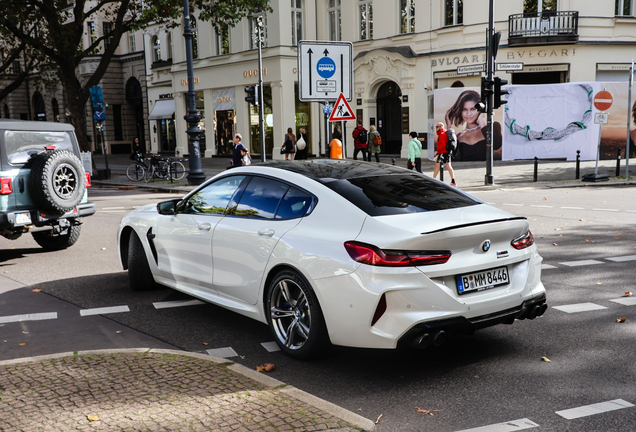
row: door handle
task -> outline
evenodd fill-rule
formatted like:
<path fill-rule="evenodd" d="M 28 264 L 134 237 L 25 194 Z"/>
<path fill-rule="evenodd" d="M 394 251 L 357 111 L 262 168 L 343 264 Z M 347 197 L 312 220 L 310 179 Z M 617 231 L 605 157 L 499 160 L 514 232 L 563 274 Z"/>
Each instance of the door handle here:
<path fill-rule="evenodd" d="M 198 225 L 197 229 L 198 228 L 201 231 L 209 231 L 211 228 L 211 224 L 209 223 L 205 223 Z"/>
<path fill-rule="evenodd" d="M 261 236 L 268 237 L 272 237 L 275 232 L 274 230 L 268 229 L 258 230 L 258 235 Z"/>

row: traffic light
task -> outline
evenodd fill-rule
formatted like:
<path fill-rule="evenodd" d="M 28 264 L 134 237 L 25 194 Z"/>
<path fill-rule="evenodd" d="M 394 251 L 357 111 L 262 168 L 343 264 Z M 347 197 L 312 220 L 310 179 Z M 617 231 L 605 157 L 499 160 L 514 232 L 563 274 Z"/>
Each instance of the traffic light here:
<path fill-rule="evenodd" d="M 498 77 L 494 77 L 494 109 L 498 108 L 502 105 L 507 104 L 508 100 L 501 97 L 510 93 L 506 90 L 501 87 L 507 85 L 508 81 Z"/>
<path fill-rule="evenodd" d="M 245 92 L 249 95 L 245 97 L 245 101 L 246 101 L 256 106 L 259 106 L 259 87 L 258 85 L 255 85 L 251 86 L 245 87 Z"/>
<path fill-rule="evenodd" d="M 481 101 L 476 104 L 475 106 L 478 111 L 483 113 L 487 112 L 488 100 L 490 95 L 494 94 L 493 85 L 494 87 L 494 81 L 483 77 L 481 79 Z"/>

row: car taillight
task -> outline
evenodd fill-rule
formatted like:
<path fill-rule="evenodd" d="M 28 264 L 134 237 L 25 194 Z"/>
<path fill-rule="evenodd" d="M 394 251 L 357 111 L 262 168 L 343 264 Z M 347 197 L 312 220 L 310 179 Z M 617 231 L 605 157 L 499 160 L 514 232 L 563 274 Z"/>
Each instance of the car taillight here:
<path fill-rule="evenodd" d="M 403 267 L 406 266 L 421 266 L 447 263 L 451 255 L 451 251 L 409 251 L 383 250 L 371 245 L 353 241 L 349 241 L 344 243 L 345 248 L 353 260 L 365 264 L 376 266 Z"/>
<path fill-rule="evenodd" d="M 524 249 L 533 245 L 534 243 L 534 239 L 532 234 L 529 230 L 528 232 L 521 236 L 511 241 L 511 244 L 514 248 L 519 250 Z"/>
<path fill-rule="evenodd" d="M 90 173 L 85 173 L 86 183 L 86 187 L 91 187 L 91 177 Z"/>
<path fill-rule="evenodd" d="M 12 182 L 11 178 L 6 178 L 2 177 L 4 178 L 0 178 L 0 195 L 5 195 L 13 193 L 12 188 Z"/>

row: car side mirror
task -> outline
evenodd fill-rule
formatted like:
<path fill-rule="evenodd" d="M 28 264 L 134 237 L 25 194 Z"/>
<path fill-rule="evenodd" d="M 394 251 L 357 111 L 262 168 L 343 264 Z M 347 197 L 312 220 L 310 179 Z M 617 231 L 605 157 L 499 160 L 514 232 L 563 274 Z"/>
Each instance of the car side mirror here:
<path fill-rule="evenodd" d="M 164 215 L 173 215 L 176 213 L 177 209 L 177 203 L 179 203 L 180 199 L 175 199 L 167 201 L 161 202 L 157 204 L 157 210 L 159 214 Z"/>

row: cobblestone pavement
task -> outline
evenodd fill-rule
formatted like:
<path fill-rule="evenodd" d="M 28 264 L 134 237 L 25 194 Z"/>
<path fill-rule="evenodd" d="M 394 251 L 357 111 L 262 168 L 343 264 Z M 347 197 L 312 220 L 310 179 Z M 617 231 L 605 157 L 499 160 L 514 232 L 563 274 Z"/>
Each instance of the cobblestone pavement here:
<path fill-rule="evenodd" d="M 0 362 L 0 431 L 7 431 L 135 431 L 320 431 L 325 430 L 347 432 L 375 429 L 372 422 L 268 377 L 227 361 L 203 355 L 164 350 L 137 350 L 86 352 Z M 348 422 L 341 417 L 350 417 Z M 351 420 L 359 424 L 352 425 Z"/>

